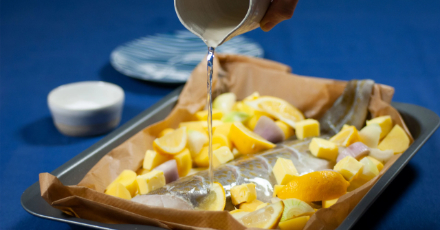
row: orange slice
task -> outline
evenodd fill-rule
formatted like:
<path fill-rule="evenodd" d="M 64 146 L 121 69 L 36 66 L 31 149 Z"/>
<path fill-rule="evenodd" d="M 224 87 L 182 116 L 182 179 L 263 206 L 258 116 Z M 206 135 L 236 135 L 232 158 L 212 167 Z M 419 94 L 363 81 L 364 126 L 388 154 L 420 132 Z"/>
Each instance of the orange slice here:
<path fill-rule="evenodd" d="M 185 147 L 187 143 L 187 136 L 186 127 L 182 127 L 182 128 L 177 129 L 174 131 L 166 134 L 162 137 L 154 139 L 153 146 L 155 150 L 164 153 L 174 155 L 182 151 Z"/>

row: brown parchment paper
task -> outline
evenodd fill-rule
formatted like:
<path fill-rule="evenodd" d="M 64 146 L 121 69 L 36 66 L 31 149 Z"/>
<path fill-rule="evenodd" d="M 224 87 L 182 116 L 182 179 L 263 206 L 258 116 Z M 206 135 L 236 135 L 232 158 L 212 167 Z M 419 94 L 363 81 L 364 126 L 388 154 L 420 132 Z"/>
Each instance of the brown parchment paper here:
<path fill-rule="evenodd" d="M 115 179 L 122 170 L 129 169 L 136 171 L 141 167 L 145 151 L 152 148 L 152 143 L 160 131 L 167 127 L 176 128 L 180 122 L 194 120 L 194 113 L 206 105 L 206 61 L 202 61 L 194 70 L 190 78 L 186 84 L 173 111 L 162 121 L 147 127 L 104 156 L 86 175 L 78 185 L 70 186 L 65 186 L 55 177 L 47 173 L 40 174 L 40 183 L 41 195 L 49 204 L 69 215 L 105 223 L 132 224 L 145 224 L 170 229 L 246 229 L 225 211 L 210 212 L 206 211 L 186 211 L 148 206 L 110 196 L 103 193 L 107 185 Z M 341 94 L 347 82 L 291 74 L 289 66 L 267 60 L 234 55 L 217 55 L 214 65 L 213 88 L 214 96 L 224 92 L 234 92 L 240 100 L 256 91 L 263 95 L 269 95 L 283 98 L 301 110 L 308 117 L 319 119 Z M 400 155 L 393 157 L 385 166 L 380 175 L 357 189 L 341 197 L 336 204 L 326 209 L 321 209 L 315 213 L 307 224 L 306 229 L 334 229 L 339 225 L 379 178 Z M 394 91 L 393 87 L 375 84 L 368 109 L 373 117 L 384 115 L 390 115 L 395 123 L 401 125 L 412 138 L 403 120 L 399 114 L 390 104 Z"/>

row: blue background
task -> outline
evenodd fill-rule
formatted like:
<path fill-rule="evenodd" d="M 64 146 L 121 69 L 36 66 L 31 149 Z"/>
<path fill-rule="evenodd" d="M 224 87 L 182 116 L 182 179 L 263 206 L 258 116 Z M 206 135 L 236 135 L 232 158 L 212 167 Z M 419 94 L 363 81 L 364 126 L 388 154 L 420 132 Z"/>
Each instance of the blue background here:
<path fill-rule="evenodd" d="M 108 0 L 55 0 L 23 1 L 1 0 L 0 145 L 0 229 L 70 229 L 68 225 L 38 218 L 27 213 L 20 205 L 20 196 L 25 189 L 38 180 L 38 173 L 52 171 L 103 137 L 77 138 L 63 136 L 54 128 L 46 102 L 46 97 L 50 90 L 62 84 L 86 80 L 101 80 L 116 83 L 126 91 L 126 99 L 122 124 L 156 102 L 176 87 L 153 84 L 132 79 L 118 73 L 109 65 L 109 54 L 114 48 L 122 43 L 147 35 L 184 29 L 176 17 L 172 1 Z M 425 106 L 440 115 L 440 1 L 436 0 L 356 0 L 348 1 L 300 0 L 293 19 L 282 23 L 267 34 L 257 29 L 245 35 L 262 44 L 267 58 L 290 65 L 294 73 L 335 79 L 370 78 L 378 82 L 394 86 L 396 90 L 394 100 Z M 440 229 L 438 217 L 440 213 L 439 170 L 440 132 L 437 131 L 390 186 L 372 206 L 354 229 Z"/>

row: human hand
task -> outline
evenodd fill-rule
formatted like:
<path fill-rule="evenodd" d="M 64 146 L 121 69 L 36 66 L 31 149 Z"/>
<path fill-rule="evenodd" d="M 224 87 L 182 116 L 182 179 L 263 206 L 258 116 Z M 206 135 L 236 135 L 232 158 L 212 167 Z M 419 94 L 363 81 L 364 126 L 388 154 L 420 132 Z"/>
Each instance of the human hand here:
<path fill-rule="evenodd" d="M 298 0 L 272 0 L 272 1 L 265 15 L 261 21 L 260 22 L 260 26 L 262 30 L 266 32 L 270 30 L 276 25 L 282 21 L 289 19 L 293 16 L 294 11 L 297 4 Z"/>

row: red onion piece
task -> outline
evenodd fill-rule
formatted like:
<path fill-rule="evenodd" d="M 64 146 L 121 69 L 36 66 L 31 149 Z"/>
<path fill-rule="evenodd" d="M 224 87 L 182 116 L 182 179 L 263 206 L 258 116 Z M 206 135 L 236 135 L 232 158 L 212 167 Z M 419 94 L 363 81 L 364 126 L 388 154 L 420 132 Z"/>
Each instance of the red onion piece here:
<path fill-rule="evenodd" d="M 155 168 L 153 169 L 155 170 L 159 170 L 164 172 L 164 174 L 166 181 L 167 184 L 176 180 L 179 178 L 176 160 L 172 159 L 172 160 L 167 161 L 164 163 L 163 163 Z"/>
<path fill-rule="evenodd" d="M 359 160 L 370 153 L 370 149 L 364 144 L 361 142 L 355 142 L 346 148 L 341 150 L 337 158 L 337 162 L 338 162 L 347 156 L 351 156 L 358 160 Z"/>
<path fill-rule="evenodd" d="M 253 131 L 268 141 L 272 142 L 273 143 L 277 143 L 282 141 L 285 139 L 283 131 L 276 124 L 273 120 L 268 117 L 264 116 L 261 116 L 258 121 Z"/>

